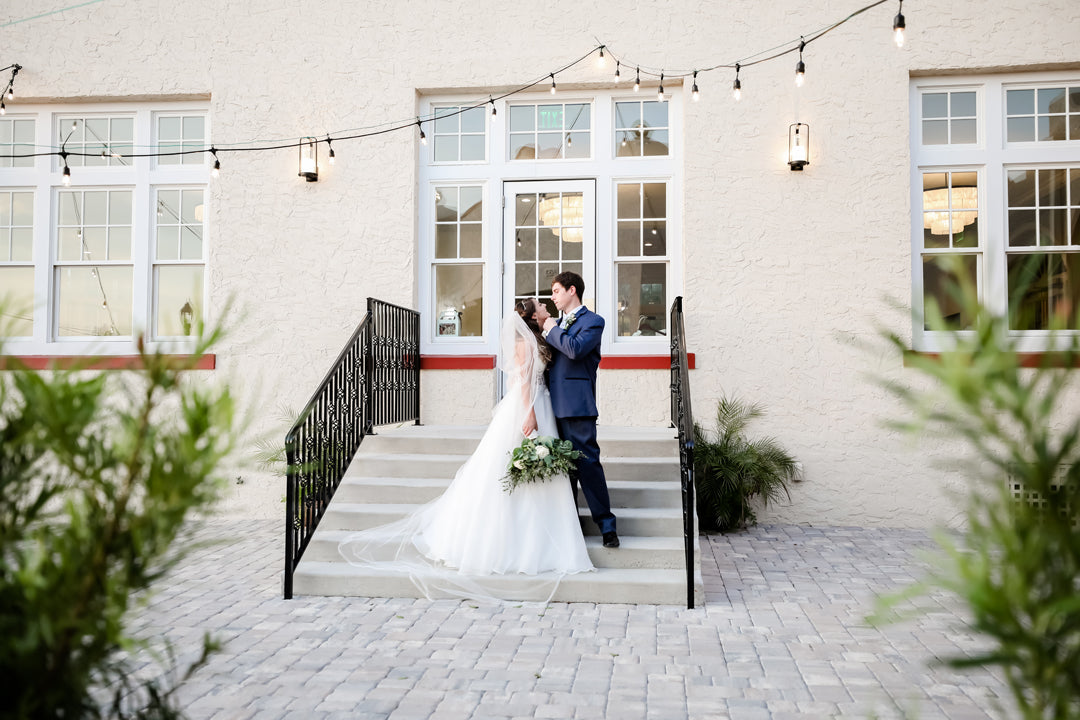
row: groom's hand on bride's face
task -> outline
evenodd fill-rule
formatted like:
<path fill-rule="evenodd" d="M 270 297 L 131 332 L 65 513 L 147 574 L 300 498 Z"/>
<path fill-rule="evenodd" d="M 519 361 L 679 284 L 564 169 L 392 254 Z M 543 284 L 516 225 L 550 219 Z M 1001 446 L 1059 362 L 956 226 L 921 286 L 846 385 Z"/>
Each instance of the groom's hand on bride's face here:
<path fill-rule="evenodd" d="M 543 330 L 547 331 L 556 326 L 558 322 L 554 318 L 548 317 L 544 322 L 543 326 Z"/>

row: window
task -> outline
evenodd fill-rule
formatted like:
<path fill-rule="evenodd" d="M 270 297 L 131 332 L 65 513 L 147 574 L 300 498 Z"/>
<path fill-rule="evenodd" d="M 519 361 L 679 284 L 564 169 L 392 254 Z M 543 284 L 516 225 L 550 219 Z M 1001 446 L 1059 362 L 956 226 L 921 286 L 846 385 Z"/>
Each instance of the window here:
<path fill-rule="evenodd" d="M 618 337 L 632 337 L 666 335 L 667 311 L 667 186 L 661 182 L 634 182 L 617 184 L 617 231 L 616 275 L 618 322 Z"/>
<path fill-rule="evenodd" d="M 482 161 L 486 159 L 486 116 L 484 107 L 449 106 L 436 109 L 433 135 L 434 155 L 434 162 L 467 162 Z"/>
<path fill-rule="evenodd" d="M 947 79 L 913 81 L 912 100 L 922 132 L 921 142 L 913 144 L 913 282 L 913 301 L 917 316 L 923 316 L 932 301 L 939 308 L 948 329 L 973 330 L 973 318 L 963 316 L 952 289 L 962 278 L 977 290 L 982 301 L 994 313 L 1005 318 L 1025 351 L 1048 350 L 1049 331 L 1057 322 L 1076 329 L 1080 320 L 1080 132 L 1073 133 L 1074 122 L 1080 122 L 1080 78 L 1049 74 L 989 76 L 961 87 L 951 87 Z M 944 349 L 945 338 L 930 330 L 925 319 L 913 331 L 915 349 L 931 351 Z M 976 143 L 976 126 L 997 134 Z M 1054 143 L 1054 155 L 1047 155 L 1044 143 Z"/>
<path fill-rule="evenodd" d="M 160 349 L 186 349 L 192 328 L 205 311 L 205 191 L 208 175 L 205 154 L 156 158 L 131 158 L 135 147 L 186 150 L 205 149 L 208 139 L 206 109 L 187 103 L 148 105 L 130 103 L 79 107 L 22 106 L 19 111 L 29 116 L 0 124 L 0 153 L 28 145 L 62 147 L 87 156 L 68 155 L 72 185 L 62 185 L 59 158 L 30 164 L 11 158 L 0 179 L 0 284 L 13 303 L 5 311 L 6 351 L 21 354 L 129 354 L 135 352 L 135 338 L 142 333 Z"/>
<path fill-rule="evenodd" d="M 616 142 L 615 155 L 620 157 L 667 156 L 669 151 L 668 103 L 657 101 L 621 101 L 615 103 L 615 138 Z"/>
<path fill-rule="evenodd" d="M 475 185 L 437 186 L 434 193 L 435 221 L 434 305 L 432 309 L 436 318 L 436 336 L 440 338 L 476 337 L 483 335 L 483 187 Z"/>
<path fill-rule="evenodd" d="M 510 159 L 518 160 L 590 158 L 591 154 L 591 109 L 588 103 L 568 104 L 532 104 L 514 105 L 510 107 L 510 134 L 509 139 Z"/>
<path fill-rule="evenodd" d="M 34 145 L 35 121 L 31 118 L 20 119 L 15 118 L 0 119 L 0 154 L 7 155 L 23 155 L 33 153 Z M 0 157 L 0 168 L 18 168 L 33 167 L 35 158 L 31 157 Z"/>

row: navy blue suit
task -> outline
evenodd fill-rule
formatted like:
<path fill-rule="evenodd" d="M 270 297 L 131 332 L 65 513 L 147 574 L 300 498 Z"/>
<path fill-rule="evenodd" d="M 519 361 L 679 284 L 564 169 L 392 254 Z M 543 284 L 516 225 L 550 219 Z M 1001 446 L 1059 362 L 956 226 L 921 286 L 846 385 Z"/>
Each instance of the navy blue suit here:
<path fill-rule="evenodd" d="M 560 437 L 571 442 L 582 455 L 577 462 L 577 477 L 571 476 L 571 483 L 575 498 L 579 481 L 594 522 L 598 524 L 602 533 L 613 532 L 616 528 L 616 520 L 610 509 L 609 495 L 604 472 L 599 459 L 600 450 L 596 438 L 596 423 L 598 412 L 596 402 L 596 378 L 601 357 L 600 346 L 605 323 L 603 319 L 583 306 L 576 311 L 573 323 L 565 330 L 555 325 L 545 338 L 552 349 L 552 359 L 547 369 L 549 391 Z"/>

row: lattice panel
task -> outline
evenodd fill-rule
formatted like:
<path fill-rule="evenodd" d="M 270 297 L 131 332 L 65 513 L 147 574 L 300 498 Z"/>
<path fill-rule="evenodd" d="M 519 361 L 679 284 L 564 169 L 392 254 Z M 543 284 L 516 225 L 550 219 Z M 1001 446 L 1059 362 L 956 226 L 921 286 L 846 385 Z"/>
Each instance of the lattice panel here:
<path fill-rule="evenodd" d="M 1036 508 L 1046 510 L 1052 507 L 1051 498 L 1044 497 L 1037 491 L 1027 489 L 1022 480 L 1010 474 L 1007 481 L 1013 498 L 1019 502 L 1025 502 Z M 1066 500 L 1065 502 L 1054 502 L 1053 504 L 1063 516 L 1072 518 L 1072 525 L 1075 529 L 1080 530 L 1080 508 L 1074 507 L 1072 503 Z M 1067 466 L 1061 466 L 1057 471 L 1054 478 L 1050 484 L 1050 495 L 1065 493 L 1069 482 L 1067 478 Z"/>

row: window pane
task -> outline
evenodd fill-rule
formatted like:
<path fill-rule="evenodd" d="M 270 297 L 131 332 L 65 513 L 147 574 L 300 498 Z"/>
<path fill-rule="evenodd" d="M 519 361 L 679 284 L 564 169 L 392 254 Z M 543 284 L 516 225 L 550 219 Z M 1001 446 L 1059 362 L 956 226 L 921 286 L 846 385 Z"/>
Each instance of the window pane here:
<path fill-rule="evenodd" d="M 200 212 L 203 201 L 203 191 L 196 189 L 182 191 L 180 220 L 183 224 L 197 224 L 201 222 Z"/>
<path fill-rule="evenodd" d="M 132 193 L 129 191 L 111 191 L 109 194 L 109 224 L 114 225 L 130 225 L 132 222 Z"/>
<path fill-rule="evenodd" d="M 641 106 L 640 102 L 635 101 L 633 102 L 616 102 L 616 128 L 635 128 L 640 126 L 641 120 Z"/>
<path fill-rule="evenodd" d="M 1034 170 L 1010 170 L 1008 174 L 1008 204 L 1010 208 L 1035 206 L 1035 184 L 1036 174 Z"/>
<path fill-rule="evenodd" d="M 1067 234 L 1067 209 L 1059 209 L 1039 210 L 1039 245 L 1068 245 Z"/>
<path fill-rule="evenodd" d="M 536 213 L 537 198 L 536 194 L 517 194 L 517 200 L 515 218 L 515 224 L 519 226 L 526 225 L 537 225 Z"/>
<path fill-rule="evenodd" d="M 1066 125 L 1064 116 L 1040 116 L 1038 119 L 1038 139 L 1041 141 L 1058 141 L 1066 139 Z"/>
<path fill-rule="evenodd" d="M 951 116 L 956 117 L 974 117 L 976 114 L 976 92 L 950 92 Z"/>
<path fill-rule="evenodd" d="M 440 259 L 457 258 L 457 224 L 438 224 L 436 227 L 436 250 L 435 257 Z"/>
<path fill-rule="evenodd" d="M 111 227 L 108 232 L 109 243 L 108 252 L 108 259 L 123 261 L 131 259 L 131 227 Z"/>
<path fill-rule="evenodd" d="M 203 295 L 203 266 L 163 266 L 156 268 L 157 280 L 154 299 L 155 317 L 155 337 L 173 337 L 190 335 L 201 317 L 201 306 Z M 191 320 L 187 319 L 190 312 Z"/>
<path fill-rule="evenodd" d="M 924 305 L 929 320 L 931 309 L 936 306 L 945 323 L 945 328 L 932 328 L 928 320 L 924 329 L 931 330 L 945 329 L 954 330 L 972 329 L 974 317 L 964 308 L 960 298 L 961 277 L 972 288 L 977 287 L 977 255 L 929 255 L 923 257 L 923 283 Z"/>
<path fill-rule="evenodd" d="M 77 261 L 82 259 L 81 232 L 78 228 L 60 228 L 58 231 L 58 259 L 62 261 Z"/>
<path fill-rule="evenodd" d="M 645 133 L 642 149 L 645 156 L 664 156 L 668 155 L 669 149 L 668 141 L 669 137 L 668 131 L 664 130 L 650 130 Z"/>
<path fill-rule="evenodd" d="M 512 135 L 510 139 L 510 158 L 516 160 L 530 160 L 536 158 L 536 151 L 533 135 Z"/>
<path fill-rule="evenodd" d="M 33 332 L 34 269 L 30 267 L 0 267 L 0 299 L 3 311 L 0 315 L 0 335 L 11 337 L 31 337 Z"/>
<path fill-rule="evenodd" d="M 944 144 L 948 144 L 948 121 L 942 120 L 923 120 L 923 144 L 929 145 Z"/>
<path fill-rule="evenodd" d="M 564 149 L 565 158 L 589 158 L 591 153 L 590 146 L 590 133 L 584 132 L 576 132 L 566 134 L 566 145 Z"/>
<path fill-rule="evenodd" d="M 1069 171 L 1070 175 L 1070 191 L 1072 200 L 1071 203 L 1074 206 L 1080 206 L 1080 168 L 1076 169 L 1072 169 Z"/>
<path fill-rule="evenodd" d="M 479 337 L 482 333 L 483 305 L 483 265 L 435 265 L 435 302 L 434 313 L 437 320 L 436 335 L 443 336 Z"/>
<path fill-rule="evenodd" d="M 1069 90 L 1070 99 L 1069 102 L 1069 108 L 1070 112 L 1080 112 L 1080 87 L 1074 87 Z"/>
<path fill-rule="evenodd" d="M 189 141 L 196 140 L 204 140 L 204 132 L 205 118 L 198 116 L 189 116 L 183 118 L 183 135 L 184 139 Z"/>
<path fill-rule="evenodd" d="M 437 162 L 450 162 L 458 160 L 458 148 L 459 138 L 456 134 L 449 136 L 436 136 L 434 139 L 434 160 Z"/>
<path fill-rule="evenodd" d="M 530 262 L 528 263 L 519 263 L 515 265 L 515 296 L 523 296 L 532 297 L 538 295 L 538 284 L 536 279 L 537 265 Z"/>
<path fill-rule="evenodd" d="M 476 161 L 485 159 L 486 138 L 482 135 L 463 135 L 461 138 L 461 161 Z"/>
<path fill-rule="evenodd" d="M 666 263 L 621 263 L 617 265 L 618 307 L 618 336 L 654 336 L 666 334 L 667 307 Z"/>
<path fill-rule="evenodd" d="M 618 221 L 618 228 L 617 252 L 619 256 L 625 256 L 633 257 L 641 255 L 641 222 L 636 221 Z"/>
<path fill-rule="evenodd" d="M 130 336 L 132 332 L 132 267 L 103 267 L 57 267 L 57 282 L 59 290 L 58 333 L 60 337 L 110 336 Z"/>
<path fill-rule="evenodd" d="M 1034 90 L 1028 89 L 1021 90 L 1010 90 L 1006 92 L 1007 104 L 1007 115 L 1034 114 Z"/>
<path fill-rule="evenodd" d="M 456 106 L 449 108 L 440 108 L 435 110 L 435 133 L 457 133 L 460 128 L 460 115 Z"/>
<path fill-rule="evenodd" d="M 1038 110 L 1039 114 L 1053 113 L 1062 113 L 1066 112 L 1066 107 L 1065 103 L 1066 99 L 1065 88 L 1042 88 L 1038 90 Z"/>
<path fill-rule="evenodd" d="M 631 184 L 619 184 L 617 187 L 617 217 L 621 219 L 641 218 L 641 186 L 635 182 Z"/>
<path fill-rule="evenodd" d="M 464 133 L 478 132 L 483 133 L 486 129 L 485 125 L 486 113 L 484 107 L 474 107 L 463 112 L 460 117 L 461 127 L 461 131 Z"/>
<path fill-rule="evenodd" d="M 582 228 L 567 227 L 562 229 L 561 238 L 562 242 L 561 247 L 563 260 L 582 260 L 582 251 L 584 236 Z"/>
<path fill-rule="evenodd" d="M 515 230 L 516 236 L 516 243 L 515 260 L 536 260 L 536 230 L 529 228 L 519 228 Z"/>
<path fill-rule="evenodd" d="M 202 259 L 203 254 L 201 230 L 201 226 L 182 226 L 180 236 L 181 243 L 180 248 L 180 259 L 185 260 L 198 260 Z"/>
<path fill-rule="evenodd" d="M 179 259 L 179 226 L 161 226 L 157 228 L 156 254 L 155 256 L 157 260 L 175 260 Z"/>
<path fill-rule="evenodd" d="M 561 133 L 539 133 L 537 136 L 538 159 L 551 159 L 563 157 L 561 153 L 562 149 L 563 137 Z"/>
<path fill-rule="evenodd" d="M 11 224 L 14 226 L 33 226 L 33 192 L 15 192 L 11 194 L 12 205 Z"/>
<path fill-rule="evenodd" d="M 646 256 L 659 256 L 666 255 L 666 222 L 662 221 L 644 222 L 643 243 L 643 254 Z"/>
<path fill-rule="evenodd" d="M 82 232 L 82 236 L 81 259 L 87 261 L 100 261 L 108 259 L 107 252 L 107 227 L 91 227 L 85 228 Z"/>
<path fill-rule="evenodd" d="M 559 261 L 560 241 L 553 230 L 548 228 L 541 228 L 538 233 L 538 256 L 540 260 Z"/>
<path fill-rule="evenodd" d="M 666 204 L 666 183 L 644 183 L 642 187 L 643 206 L 642 209 L 642 217 L 647 218 L 662 218 L 667 217 Z"/>
<path fill-rule="evenodd" d="M 1007 142 L 1031 142 L 1035 140 L 1035 117 L 1024 117 L 1022 118 L 1009 118 L 1007 121 Z"/>
<path fill-rule="evenodd" d="M 1009 245 L 1014 247 L 1029 246 L 1034 246 L 1036 237 L 1036 210 L 1010 210 L 1008 214 L 1008 221 Z"/>
<path fill-rule="evenodd" d="M 535 106 L 528 105 L 526 106 L 511 106 L 510 111 L 510 131 L 514 132 L 535 130 Z"/>
<path fill-rule="evenodd" d="M 943 118 L 947 116 L 947 108 L 948 93 L 925 93 L 922 97 L 922 118 Z"/>
<path fill-rule="evenodd" d="M 10 243 L 11 260 L 17 262 L 32 262 L 33 236 L 33 228 L 14 228 L 11 230 Z"/>
<path fill-rule="evenodd" d="M 1080 113 L 1070 116 L 1069 121 L 1069 139 L 1074 140 L 1080 140 Z"/>
<path fill-rule="evenodd" d="M 586 104 L 572 104 L 566 106 L 565 111 L 566 124 L 565 130 L 577 130 L 587 132 L 591 130 L 591 112 L 590 105 Z"/>
<path fill-rule="evenodd" d="M 107 224 L 107 215 L 108 193 L 104 191 L 88 191 L 84 193 L 83 212 L 83 224 L 90 225 L 103 225 Z"/>
<path fill-rule="evenodd" d="M 1038 171 L 1039 206 L 1062 206 L 1066 204 L 1066 169 L 1044 169 Z"/>
<path fill-rule="evenodd" d="M 1010 328 L 1016 330 L 1049 330 L 1054 321 L 1065 323 L 1067 327 L 1076 327 L 1077 309 L 1080 305 L 1079 289 L 1076 279 L 1080 269 L 1080 255 L 1073 253 L 1036 253 L 1038 254 L 1008 255 L 1008 277 L 1010 312 Z"/>
<path fill-rule="evenodd" d="M 482 226 L 477 223 L 461 224 L 460 237 L 460 248 L 459 252 L 461 258 L 478 258 L 482 257 Z"/>
<path fill-rule="evenodd" d="M 976 133 L 976 121 L 972 119 L 952 120 L 952 133 L 951 142 L 954 144 L 971 144 L 977 142 Z"/>

